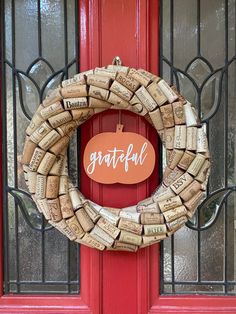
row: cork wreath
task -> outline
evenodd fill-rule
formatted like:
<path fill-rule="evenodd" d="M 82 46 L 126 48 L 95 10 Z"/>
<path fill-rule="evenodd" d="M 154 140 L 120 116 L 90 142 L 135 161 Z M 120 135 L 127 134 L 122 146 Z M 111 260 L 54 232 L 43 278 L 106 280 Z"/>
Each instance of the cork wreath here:
<path fill-rule="evenodd" d="M 139 248 L 145 247 L 158 242 L 171 235 L 185 224 L 193 215 L 197 207 L 201 203 L 205 193 L 210 170 L 210 158 L 204 126 L 198 120 L 194 109 L 190 103 L 181 96 L 174 86 L 170 86 L 162 79 L 142 69 L 136 69 L 118 65 L 109 65 L 102 68 L 97 68 L 76 75 L 72 78 L 63 81 L 60 86 L 51 92 L 39 106 L 26 130 L 26 139 L 22 159 L 25 178 L 29 191 L 39 210 L 48 222 L 71 240 L 101 250 L 124 250 L 134 252 Z M 151 196 L 130 207 L 118 209 L 101 206 L 88 199 L 72 184 L 68 175 L 67 158 L 67 148 L 77 127 L 94 115 L 108 109 L 129 110 L 145 118 L 158 132 L 166 150 L 167 164 L 163 177 L 163 181 Z"/>

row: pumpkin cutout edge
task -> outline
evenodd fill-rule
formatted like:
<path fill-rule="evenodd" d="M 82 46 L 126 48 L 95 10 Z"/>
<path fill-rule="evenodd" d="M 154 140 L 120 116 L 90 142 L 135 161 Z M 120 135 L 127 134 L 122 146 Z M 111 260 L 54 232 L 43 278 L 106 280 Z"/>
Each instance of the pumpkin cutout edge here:
<path fill-rule="evenodd" d="M 151 143 L 144 137 L 142 135 L 131 132 L 119 132 L 105 132 L 95 135 L 86 145 L 83 158 L 84 169 L 89 178 L 97 182 L 105 184 L 112 184 L 116 183 L 127 184 L 133 184 L 141 182 L 147 179 L 153 173 L 156 158 L 154 149 Z"/>

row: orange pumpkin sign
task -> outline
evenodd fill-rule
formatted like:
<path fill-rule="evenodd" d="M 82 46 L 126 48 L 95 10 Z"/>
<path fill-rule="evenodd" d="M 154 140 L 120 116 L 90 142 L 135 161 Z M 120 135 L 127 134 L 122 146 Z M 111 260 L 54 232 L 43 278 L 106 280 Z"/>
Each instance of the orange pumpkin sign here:
<path fill-rule="evenodd" d="M 122 128 L 118 126 L 116 133 L 110 132 L 101 133 L 93 137 L 88 143 L 84 152 L 83 163 L 86 174 L 93 180 L 100 183 L 109 184 L 117 183 L 130 184 L 138 183 L 148 178 L 153 171 L 155 164 L 155 152 L 151 143 L 144 137 L 138 134 L 130 132 L 122 132 Z"/>

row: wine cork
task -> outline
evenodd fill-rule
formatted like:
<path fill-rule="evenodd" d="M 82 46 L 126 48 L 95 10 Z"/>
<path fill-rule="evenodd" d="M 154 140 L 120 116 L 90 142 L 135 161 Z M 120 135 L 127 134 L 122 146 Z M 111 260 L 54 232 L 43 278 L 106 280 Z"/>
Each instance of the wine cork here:
<path fill-rule="evenodd" d="M 63 195 L 68 193 L 68 176 L 62 175 L 60 176 L 59 187 L 59 195 Z"/>
<path fill-rule="evenodd" d="M 120 218 L 118 217 L 120 216 L 118 216 L 112 212 L 111 212 L 104 208 L 102 208 L 99 213 L 100 213 L 101 216 L 106 219 L 111 223 L 116 226 L 117 225 Z"/>
<path fill-rule="evenodd" d="M 187 127 L 196 126 L 198 125 L 197 120 L 197 118 L 192 108 L 191 104 L 187 101 L 185 105 L 184 106 L 184 110 L 186 119 L 186 123 Z"/>
<path fill-rule="evenodd" d="M 166 238 L 166 233 L 162 234 L 153 236 L 145 236 L 141 237 L 143 238 L 143 245 L 141 247 L 149 246 L 151 244 L 157 243 Z"/>
<path fill-rule="evenodd" d="M 43 136 L 46 136 L 52 129 L 48 123 L 46 122 L 45 122 L 40 126 L 32 133 L 30 137 L 31 141 L 32 141 L 37 144 L 45 137 Z"/>
<path fill-rule="evenodd" d="M 123 85 L 116 81 L 114 81 L 111 86 L 110 88 L 110 92 L 111 91 L 121 98 L 126 101 L 129 101 L 133 95 L 133 92 L 132 92 L 127 88 Z"/>
<path fill-rule="evenodd" d="M 186 149 L 192 151 L 196 151 L 197 149 L 197 127 L 187 127 L 187 134 Z"/>
<path fill-rule="evenodd" d="M 58 101 L 54 103 L 47 107 L 42 109 L 40 113 L 44 120 L 46 120 L 51 117 L 60 113 L 64 111 L 64 109 L 60 101 Z"/>
<path fill-rule="evenodd" d="M 189 211 L 193 213 L 196 209 L 198 205 L 199 205 L 201 201 L 204 196 L 204 192 L 202 192 L 201 190 L 199 191 L 190 199 L 186 202 L 184 204 L 187 208 Z"/>
<path fill-rule="evenodd" d="M 116 240 L 113 245 L 112 250 L 125 251 L 132 252 L 136 252 L 138 248 L 138 246 L 136 245 L 123 242 L 119 241 Z"/>
<path fill-rule="evenodd" d="M 171 151 L 171 154 L 168 160 L 169 166 L 170 169 L 174 169 L 179 163 L 184 153 L 184 151 L 183 150 L 173 149 L 175 150 Z"/>
<path fill-rule="evenodd" d="M 46 192 L 46 198 L 53 199 L 58 197 L 59 189 L 59 176 L 49 176 L 47 177 Z"/>
<path fill-rule="evenodd" d="M 110 79 L 115 79 L 116 77 L 116 71 L 115 71 L 111 69 L 99 68 L 97 67 L 96 69 L 95 67 L 94 74 L 104 76 L 112 78 Z"/>
<path fill-rule="evenodd" d="M 41 103 L 36 110 L 35 113 L 36 114 L 40 114 L 38 115 L 42 117 L 41 114 L 42 109 L 44 109 L 44 107 Z"/>
<path fill-rule="evenodd" d="M 106 89 L 109 89 L 111 83 L 111 79 L 112 78 L 101 75 L 97 75 L 91 74 L 87 76 L 87 84 Z"/>
<path fill-rule="evenodd" d="M 71 218 L 67 219 L 66 220 L 67 225 L 68 225 L 73 232 L 77 238 L 81 238 L 83 237 L 85 233 L 77 219 L 76 216 L 73 215 Z"/>
<path fill-rule="evenodd" d="M 178 165 L 178 167 L 184 170 L 187 170 L 190 165 L 194 159 L 196 155 L 196 154 L 193 153 L 189 151 L 185 151 Z"/>
<path fill-rule="evenodd" d="M 61 155 L 57 155 L 59 156 L 54 156 L 56 157 L 52 166 L 49 172 L 50 175 L 53 175 L 60 176 L 62 172 L 63 163 L 65 156 Z"/>
<path fill-rule="evenodd" d="M 65 123 L 70 121 L 71 119 L 72 121 L 72 117 L 68 111 L 64 111 L 64 112 L 58 114 L 48 119 L 48 120 L 50 124 L 53 128 L 56 128 L 63 124 L 65 124 Z"/>
<path fill-rule="evenodd" d="M 111 92 L 109 96 L 108 101 L 114 105 L 121 108 L 122 110 L 122 108 L 126 109 L 129 105 L 129 103 L 120 97 L 115 94 Z"/>
<path fill-rule="evenodd" d="M 79 98 L 67 98 L 63 99 L 63 103 L 65 111 L 66 110 L 70 110 L 84 108 L 88 107 L 87 97 L 81 97 Z"/>
<path fill-rule="evenodd" d="M 187 214 L 187 210 L 185 206 L 183 205 L 180 206 L 175 208 L 167 211 L 163 213 L 163 214 L 165 218 L 166 222 L 170 222 L 175 220 L 181 217 L 186 215 Z"/>
<path fill-rule="evenodd" d="M 83 206 L 85 210 L 94 223 L 96 223 L 101 216 L 99 214 L 92 205 L 91 203 L 87 202 L 83 204 Z"/>
<path fill-rule="evenodd" d="M 37 207 L 38 208 L 40 212 L 42 212 L 46 220 L 50 220 L 51 219 L 51 215 L 49 209 L 48 204 L 46 199 L 36 199 L 36 203 Z"/>
<path fill-rule="evenodd" d="M 157 213 L 161 211 L 160 210 L 158 204 L 154 201 L 152 197 L 150 197 L 141 201 L 137 204 L 136 209 L 139 213 L 144 212 L 153 212 Z"/>
<path fill-rule="evenodd" d="M 41 117 L 42 116 L 36 113 L 32 118 L 29 125 L 26 130 L 26 134 L 30 136 L 44 121 L 45 120 Z"/>
<path fill-rule="evenodd" d="M 35 192 L 37 199 L 44 199 L 46 195 L 46 185 L 47 177 L 43 175 L 39 175 L 38 173 L 36 180 L 36 194 Z"/>
<path fill-rule="evenodd" d="M 107 69 L 115 72 L 121 72 L 125 74 L 127 74 L 129 70 L 129 67 L 115 64 L 116 65 L 111 64 L 113 65 L 109 65 L 108 64 Z"/>
<path fill-rule="evenodd" d="M 94 210 L 98 213 L 100 213 L 100 212 L 103 207 L 97 204 L 90 200 L 88 201 L 87 199 L 87 202 L 90 203 L 88 204 L 92 206 Z"/>
<path fill-rule="evenodd" d="M 181 95 L 177 89 L 177 87 L 173 85 L 172 87 L 171 85 L 171 88 L 178 97 L 178 101 L 181 101 L 184 105 L 186 103 L 186 99 Z"/>
<path fill-rule="evenodd" d="M 208 190 L 207 189 L 207 185 L 209 178 L 211 170 L 210 168 L 209 168 L 206 173 L 206 177 L 205 180 L 201 185 L 201 189 L 204 191 Z M 197 177 L 194 178 L 197 179 L 198 175 Z M 198 176 L 200 173 L 199 171 L 199 173 Z"/>
<path fill-rule="evenodd" d="M 33 194 L 36 192 L 36 186 L 37 176 L 37 172 L 29 171 L 27 172 L 28 178 L 28 188 L 30 193 Z"/>
<path fill-rule="evenodd" d="M 66 154 L 63 161 L 63 163 L 61 172 L 61 176 L 68 176 L 68 159 Z"/>
<path fill-rule="evenodd" d="M 185 173 L 171 184 L 170 186 L 173 191 L 177 194 L 178 194 L 184 190 L 193 180 L 193 179 L 187 172 Z"/>
<path fill-rule="evenodd" d="M 57 88 L 50 92 L 50 93 L 43 101 L 42 105 L 45 107 L 47 107 L 54 103 L 58 102 L 56 101 L 60 101 L 62 100 L 62 96 L 60 91 L 61 89 L 62 88 Z"/>
<path fill-rule="evenodd" d="M 141 112 L 142 114 L 143 108 L 143 107 L 141 103 L 138 103 L 134 105 L 129 105 L 131 106 L 127 107 L 127 110 L 129 110 L 139 115 L 140 115 Z"/>
<path fill-rule="evenodd" d="M 164 222 L 164 218 L 163 214 L 157 213 L 141 213 L 141 224 L 153 225 L 154 224 L 163 224 Z"/>
<path fill-rule="evenodd" d="M 185 202 L 192 198 L 201 188 L 201 184 L 198 181 L 194 180 L 191 184 L 184 189 L 180 194 L 180 196 Z"/>
<path fill-rule="evenodd" d="M 135 92 L 136 95 L 139 99 L 143 105 L 148 111 L 152 111 L 155 110 L 158 105 L 152 97 L 145 88 L 146 87 L 142 86 Z"/>
<path fill-rule="evenodd" d="M 90 234 L 86 233 L 84 237 L 82 239 L 85 245 L 87 244 L 90 247 L 95 248 L 102 251 L 103 250 L 105 249 L 105 245 L 104 245 L 98 241 L 93 237 Z"/>
<path fill-rule="evenodd" d="M 83 85 L 86 84 L 85 77 L 85 75 L 81 73 L 73 77 L 68 79 L 61 82 L 61 86 L 64 87 L 75 84 L 79 85 Z"/>
<path fill-rule="evenodd" d="M 93 221 L 92 221 L 87 213 L 84 208 L 81 208 L 75 212 L 76 216 L 84 231 L 87 232 L 91 230 L 94 226 L 94 225 Z"/>
<path fill-rule="evenodd" d="M 167 187 L 169 186 L 176 180 L 184 174 L 184 171 L 180 169 L 177 167 L 175 167 L 168 176 L 164 178 L 163 182 Z"/>
<path fill-rule="evenodd" d="M 161 115 L 164 127 L 167 128 L 173 127 L 175 125 L 173 111 L 171 103 L 160 107 Z"/>
<path fill-rule="evenodd" d="M 131 99 L 129 103 L 132 105 L 128 107 L 128 109 L 138 114 L 138 115 L 145 116 L 149 113 L 148 112 L 146 108 L 142 105 L 140 101 L 136 95 L 134 95 Z"/>
<path fill-rule="evenodd" d="M 205 156 L 201 154 L 197 154 L 196 156 L 190 165 L 187 170 L 187 172 L 193 175 L 194 176 L 196 176 L 200 170 L 205 161 Z"/>
<path fill-rule="evenodd" d="M 108 207 L 103 207 L 104 209 L 109 211 L 111 213 L 117 216 L 119 216 L 119 214 L 121 211 L 121 209 L 120 208 Z"/>
<path fill-rule="evenodd" d="M 162 212 L 168 211 L 182 205 L 182 202 L 179 196 L 178 195 L 171 198 L 159 202 L 159 205 Z"/>
<path fill-rule="evenodd" d="M 162 79 L 157 83 L 159 87 L 165 95 L 167 98 L 169 103 L 173 103 L 174 101 L 178 99 L 178 95 L 171 89 L 171 87 Z"/>
<path fill-rule="evenodd" d="M 69 194 L 67 193 L 68 194 L 61 195 L 59 196 L 59 200 L 61 209 L 62 217 L 65 218 L 69 218 L 75 215 L 74 214 L 74 213 L 71 200 Z"/>
<path fill-rule="evenodd" d="M 158 82 L 161 78 L 150 72 L 140 68 L 138 69 L 138 73 L 141 73 L 145 76 L 153 81 L 157 82 L 157 80 Z"/>
<path fill-rule="evenodd" d="M 141 235 L 142 233 L 142 225 L 132 221 L 122 218 L 121 218 L 119 222 L 118 228 L 122 230 L 128 231 L 136 234 Z"/>
<path fill-rule="evenodd" d="M 140 85 L 140 83 L 133 78 L 131 77 L 126 76 L 124 73 L 118 73 L 116 78 L 117 82 L 118 82 L 130 90 L 130 91 L 135 92 L 138 88 Z"/>
<path fill-rule="evenodd" d="M 63 219 L 59 221 L 55 221 L 51 220 L 49 222 L 52 226 L 58 230 L 72 241 L 76 240 L 76 236 L 72 230 L 70 228 L 64 219 Z"/>
<path fill-rule="evenodd" d="M 121 230 L 119 239 L 122 243 L 123 242 L 131 244 L 138 245 L 138 246 L 141 245 L 142 241 L 142 237 L 139 235 L 129 232 L 122 230 Z"/>
<path fill-rule="evenodd" d="M 168 128 L 164 129 L 164 142 L 163 144 L 165 145 L 166 149 L 173 149 L 174 147 L 174 141 L 175 133 L 175 129 L 174 127 L 172 128 Z"/>
<path fill-rule="evenodd" d="M 43 161 L 41 161 L 39 166 L 37 172 L 43 175 L 47 175 L 49 172 L 52 166 L 56 159 L 56 157 L 55 155 L 48 152 L 47 151 L 42 160 Z"/>
<path fill-rule="evenodd" d="M 122 208 L 121 211 L 133 213 L 136 213 L 137 211 L 136 205 L 132 205 L 134 206 L 130 206 Z"/>
<path fill-rule="evenodd" d="M 167 102 L 167 98 L 160 88 L 159 87 L 156 82 L 154 82 L 150 84 L 147 88 L 148 91 L 152 97 L 156 102 L 159 106 L 161 106 L 165 103 Z"/>
<path fill-rule="evenodd" d="M 173 150 L 167 149 L 166 150 L 166 162 L 168 167 L 169 165 L 169 163 L 172 153 Z"/>
<path fill-rule="evenodd" d="M 119 215 L 122 219 L 123 218 L 133 221 L 137 223 L 139 223 L 140 219 L 140 213 L 132 213 L 121 211 Z"/>
<path fill-rule="evenodd" d="M 49 148 L 50 147 L 56 143 L 61 137 L 57 131 L 53 130 L 51 131 L 40 141 L 38 145 L 44 150 L 48 150 Z"/>
<path fill-rule="evenodd" d="M 30 171 L 28 166 L 26 165 L 24 165 L 22 166 L 24 174 L 24 178 L 26 182 L 26 183 L 28 187 L 28 172 Z"/>
<path fill-rule="evenodd" d="M 194 178 L 198 181 L 202 183 L 207 179 L 207 174 L 211 164 L 209 160 L 205 160 L 204 164 L 203 165 L 199 171 L 197 176 Z"/>
<path fill-rule="evenodd" d="M 105 245 L 107 247 L 111 247 L 113 245 L 114 241 L 114 239 L 102 229 L 99 226 L 95 225 L 95 226 L 90 233 L 91 237 L 92 236 L 101 243 Z"/>
<path fill-rule="evenodd" d="M 74 187 L 69 189 L 69 193 L 72 203 L 73 209 L 75 210 L 83 206 L 83 200 L 82 200 L 78 191 L 77 188 Z"/>
<path fill-rule="evenodd" d="M 174 144 L 174 148 L 181 149 L 185 149 L 186 147 L 186 134 L 187 136 L 186 126 L 184 125 L 176 125 L 175 128 Z"/>
<path fill-rule="evenodd" d="M 61 95 L 62 93 L 63 98 L 71 98 L 82 97 L 86 97 L 87 95 L 87 85 L 82 85 L 72 84 L 74 85 L 67 86 L 62 88 L 61 91 Z"/>
<path fill-rule="evenodd" d="M 94 108 L 93 110 L 95 115 L 96 114 L 97 114 L 107 110 L 107 108 Z M 112 109 L 113 107 L 114 106 L 109 107 Z"/>
<path fill-rule="evenodd" d="M 102 217 L 98 220 L 97 225 L 98 226 L 104 231 L 108 234 L 114 239 L 119 235 L 120 231 L 118 228 Z"/>
<path fill-rule="evenodd" d="M 147 236 L 152 236 L 164 234 L 167 232 L 167 229 L 165 224 L 154 224 L 152 225 L 144 225 L 144 234 Z"/>
<path fill-rule="evenodd" d="M 94 108 L 110 108 L 111 106 L 111 104 L 106 101 L 105 101 L 91 97 L 89 97 L 89 107 Z"/>
<path fill-rule="evenodd" d="M 169 187 L 167 188 L 163 191 L 160 193 L 159 191 L 155 191 L 152 196 L 153 196 L 154 200 L 157 202 L 165 200 L 170 198 L 176 195 L 175 194 Z"/>
<path fill-rule="evenodd" d="M 31 159 L 29 165 L 29 169 L 32 171 L 37 171 L 38 167 L 42 160 L 45 154 L 45 151 L 37 147 L 36 147 L 34 151 Z"/>
<path fill-rule="evenodd" d="M 204 153 L 208 151 L 208 143 L 207 139 L 206 134 L 203 127 L 201 127 L 197 129 L 197 152 L 200 153 L 200 152 Z"/>
<path fill-rule="evenodd" d="M 65 135 L 67 136 L 65 136 L 61 138 L 54 144 L 49 148 L 49 151 L 55 155 L 58 155 L 63 149 L 63 148 L 67 147 L 67 144 L 68 146 L 70 140 L 69 136 Z"/>
<path fill-rule="evenodd" d="M 128 73 L 128 77 L 130 77 L 134 79 L 140 83 L 141 84 L 145 86 L 148 86 L 151 81 L 151 79 L 147 77 L 147 76 L 133 68 L 130 68 Z"/>
<path fill-rule="evenodd" d="M 105 89 L 97 87 L 90 85 L 89 88 L 89 96 L 99 99 L 103 100 L 107 100 L 109 95 L 109 91 Z"/>
<path fill-rule="evenodd" d="M 21 160 L 22 165 L 23 164 L 29 164 L 33 155 L 34 152 L 37 146 L 30 138 L 30 137 L 27 136 L 26 139 L 24 146 L 23 152 Z"/>
<path fill-rule="evenodd" d="M 161 115 L 160 110 L 158 107 L 157 109 L 153 110 L 155 111 L 149 112 L 149 115 L 152 121 L 154 126 L 156 129 L 157 130 L 162 130 L 164 127 Z"/>
<path fill-rule="evenodd" d="M 82 123 L 88 119 L 94 114 L 94 110 L 92 109 L 74 109 L 76 110 L 71 110 L 71 115 L 72 113 L 73 120 L 75 120 Z"/>
<path fill-rule="evenodd" d="M 183 216 L 169 223 L 167 223 L 167 226 L 170 231 L 174 231 L 178 229 L 184 225 L 188 220 L 186 217 L 187 216 Z"/>
<path fill-rule="evenodd" d="M 171 173 L 172 171 L 172 169 L 167 166 L 166 167 L 163 174 L 163 179 L 167 178 Z M 167 163 L 168 165 L 168 162 Z"/>
<path fill-rule="evenodd" d="M 174 117 L 175 124 L 179 125 L 184 124 L 185 124 L 186 120 L 185 119 L 185 115 L 183 105 L 184 104 L 180 101 L 172 103 L 172 105 Z"/>

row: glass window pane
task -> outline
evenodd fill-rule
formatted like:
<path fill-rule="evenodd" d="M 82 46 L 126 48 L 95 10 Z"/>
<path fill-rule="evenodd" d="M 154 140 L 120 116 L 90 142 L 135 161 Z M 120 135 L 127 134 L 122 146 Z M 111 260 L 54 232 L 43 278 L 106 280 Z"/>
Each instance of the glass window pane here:
<path fill-rule="evenodd" d="M 62 79 L 75 74 L 78 62 L 77 49 L 77 0 L 71 0 L 19 0 L 15 1 L 5 0 L 3 4 L 2 19 L 3 17 L 5 35 L 4 42 L 4 84 L 5 84 L 3 105 L 4 145 L 4 177 L 5 181 L 4 192 L 4 231 L 5 293 L 79 293 L 79 245 L 71 242 L 60 233 L 45 222 L 35 206 L 27 190 L 20 160 L 25 139 L 25 130 L 36 109 L 43 97 L 60 83 Z M 71 158 L 73 166 L 77 167 L 76 153 L 72 149 Z"/>
<path fill-rule="evenodd" d="M 161 32 L 162 36 L 160 60 L 161 64 L 161 75 L 168 81 L 177 85 L 180 91 L 195 107 L 202 122 L 205 122 L 211 154 L 212 168 L 209 184 L 208 195 L 204 205 L 199 208 L 197 213 L 190 222 L 170 239 L 163 241 L 162 248 L 162 293 L 167 294 L 199 293 L 210 294 L 235 294 L 236 276 L 235 220 L 236 212 L 235 199 L 236 181 L 235 168 L 236 116 L 236 94 L 235 85 L 236 65 L 235 61 L 236 55 L 235 28 L 236 0 L 211 0 L 207 1 L 199 0 L 161 0 Z"/>

